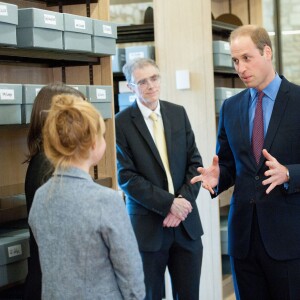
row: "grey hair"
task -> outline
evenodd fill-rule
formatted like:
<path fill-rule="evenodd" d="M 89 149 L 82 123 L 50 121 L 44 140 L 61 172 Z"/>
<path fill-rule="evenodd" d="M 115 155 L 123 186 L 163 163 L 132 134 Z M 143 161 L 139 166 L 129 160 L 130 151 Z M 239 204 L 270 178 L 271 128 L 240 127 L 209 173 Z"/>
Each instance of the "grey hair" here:
<path fill-rule="evenodd" d="M 126 79 L 128 83 L 132 82 L 132 73 L 137 69 L 141 69 L 145 67 L 150 65 L 154 67 L 159 71 L 159 68 L 154 60 L 147 58 L 136 58 L 138 59 L 131 60 L 124 65 L 122 69 L 123 72 Z"/>

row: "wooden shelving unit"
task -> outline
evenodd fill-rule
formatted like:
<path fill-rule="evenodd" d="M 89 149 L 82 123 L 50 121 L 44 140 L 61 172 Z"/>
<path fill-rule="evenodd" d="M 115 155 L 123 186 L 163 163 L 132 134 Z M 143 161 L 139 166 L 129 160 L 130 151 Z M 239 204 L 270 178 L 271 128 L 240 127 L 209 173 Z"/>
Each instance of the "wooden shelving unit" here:
<path fill-rule="evenodd" d="M 92 84 L 99 85 L 113 85 L 111 65 L 111 59 L 109 55 L 99 55 L 58 51 L 51 51 L 36 49 L 23 49 L 15 47 L 0 47 L 0 83 L 6 83 L 29 84 L 40 84 L 44 85 L 54 82 L 64 82 L 67 84 L 77 85 L 81 84 L 86 85 Z M 24 193 L 24 184 L 27 165 L 25 162 L 27 151 L 27 140 L 28 125 L 0 125 L 0 198 L 11 196 Z M 58 7 L 49 7 L 54 5 L 63 7 L 64 12 L 81 15 L 88 16 L 89 12 L 90 4 L 93 3 L 93 18 L 97 19 L 108 20 L 109 16 L 109 0 L 86 1 L 82 0 L 78 1 L 74 0 L 59 1 L 7 0 L 5 2 L 18 5 L 19 8 L 36 7 L 41 9 L 58 10 Z M 91 174 L 97 183 L 116 189 L 116 164 L 115 141 L 114 118 L 105 120 L 106 128 L 106 141 L 107 145 L 106 152 L 103 158 L 95 169 L 91 170 Z M 0 223 L 0 229 L 7 225 Z M 114 111 L 114 104 L 112 101 L 112 111 Z M 1 291 L 9 287 L 1 287 Z"/>

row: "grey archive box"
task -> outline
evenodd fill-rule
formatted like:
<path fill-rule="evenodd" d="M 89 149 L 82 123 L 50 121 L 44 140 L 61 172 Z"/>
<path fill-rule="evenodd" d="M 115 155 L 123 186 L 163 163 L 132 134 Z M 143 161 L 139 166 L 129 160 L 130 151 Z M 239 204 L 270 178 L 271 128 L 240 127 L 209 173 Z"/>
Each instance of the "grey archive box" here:
<path fill-rule="evenodd" d="M 103 54 L 114 55 L 116 52 L 116 48 L 117 28 L 115 23 L 99 20 L 92 19 L 93 25 L 92 47 L 92 49 L 93 53 L 98 54 Z"/>
<path fill-rule="evenodd" d="M 0 2 L 0 34 L 1 38 L 0 41 L 0 45 L 3 45 L 14 46 L 17 44 L 16 29 L 18 22 L 18 7 L 15 5 L 2 2 Z"/>
<path fill-rule="evenodd" d="M 127 47 L 125 48 L 126 62 L 128 62 L 131 60 L 133 60 L 139 58 L 147 58 L 154 59 L 155 57 L 154 50 L 154 46 L 150 45 L 142 45 L 140 46 L 133 46 Z"/>
<path fill-rule="evenodd" d="M 124 109 L 129 106 L 131 106 L 134 101 L 135 103 L 136 97 L 136 95 L 132 93 L 119 93 L 118 95 L 118 99 L 119 109 L 120 111 Z"/>
<path fill-rule="evenodd" d="M 0 83 L 0 125 L 15 124 L 21 124 L 21 114 L 22 94 L 22 85 L 20 84 L 12 84 Z"/>
<path fill-rule="evenodd" d="M 29 233 L 28 229 L 20 229 L 22 230 L 11 231 L 0 235 L 0 287 L 20 281 L 26 278 L 27 272 L 28 271 L 27 264 L 27 259 L 30 255 L 29 246 Z"/>
<path fill-rule="evenodd" d="M 230 47 L 229 42 L 223 41 L 213 41 L 213 58 L 214 66 L 217 67 L 231 67 L 232 69 L 233 65 L 230 51 Z"/>
<path fill-rule="evenodd" d="M 79 91 L 86 97 L 87 97 L 87 86 L 85 85 L 67 85 Z"/>
<path fill-rule="evenodd" d="M 112 56 L 112 71 L 115 72 L 122 72 L 122 69 L 126 61 L 125 52 L 125 48 L 116 48 L 116 54 Z"/>
<path fill-rule="evenodd" d="M 220 109 L 225 99 L 232 97 L 234 94 L 235 96 L 235 90 L 234 88 L 222 87 L 216 87 L 215 90 L 215 108 L 217 113 L 220 112 Z"/>
<path fill-rule="evenodd" d="M 92 36 L 93 30 L 92 21 L 90 18 L 76 15 L 63 13 L 64 23 L 64 31 L 63 36 L 64 50 L 76 52 L 92 52 Z"/>
<path fill-rule="evenodd" d="M 63 18 L 62 14 L 55 12 L 40 9 L 32 8 L 26 8 L 24 9 L 19 9 L 18 12 L 17 42 L 18 47 L 33 48 L 51 49 L 55 49 L 62 50 L 63 48 L 62 34 L 63 28 Z"/>
<path fill-rule="evenodd" d="M 39 92 L 44 86 L 45 85 L 25 84 L 24 84 L 22 88 L 22 96 L 23 94 L 22 101 L 21 109 L 22 113 L 22 123 L 25 124 L 29 124 L 30 122 L 32 109 L 34 101 L 36 97 Z"/>
<path fill-rule="evenodd" d="M 99 111 L 104 119 L 107 119 L 112 118 L 112 98 L 113 96 L 112 91 L 112 87 L 110 86 L 98 85 L 90 85 L 88 86 L 87 87 L 87 95 L 88 101 L 92 103 Z"/>

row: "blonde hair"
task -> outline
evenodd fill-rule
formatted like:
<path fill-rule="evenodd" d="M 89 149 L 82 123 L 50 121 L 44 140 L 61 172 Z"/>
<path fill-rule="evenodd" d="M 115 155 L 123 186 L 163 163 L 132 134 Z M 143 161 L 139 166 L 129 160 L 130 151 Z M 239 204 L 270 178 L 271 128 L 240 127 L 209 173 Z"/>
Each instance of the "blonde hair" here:
<path fill-rule="evenodd" d="M 89 150 L 95 143 L 97 138 L 103 135 L 105 131 L 105 124 L 99 112 L 90 103 L 85 101 L 81 98 L 70 94 L 62 94 L 54 97 L 43 129 L 44 148 L 45 154 L 54 166 L 56 171 L 59 168 L 68 168 L 73 161 L 77 161 L 88 158 L 89 154 Z"/>

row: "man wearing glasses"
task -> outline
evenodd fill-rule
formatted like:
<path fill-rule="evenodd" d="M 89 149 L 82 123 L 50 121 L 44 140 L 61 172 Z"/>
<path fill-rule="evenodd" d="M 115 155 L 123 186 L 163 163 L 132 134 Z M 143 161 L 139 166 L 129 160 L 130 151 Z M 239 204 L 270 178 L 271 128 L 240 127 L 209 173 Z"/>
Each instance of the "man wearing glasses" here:
<path fill-rule="evenodd" d="M 129 62 L 122 68 L 130 89 L 136 96 L 136 101 L 129 107 L 117 114 L 116 120 L 118 182 L 126 197 L 126 205 L 138 243 L 143 262 L 147 300 L 159 300 L 163 299 L 164 283 L 164 275 L 167 266 L 171 277 L 173 295 L 173 299 L 192 300 L 198 300 L 203 248 L 201 238 L 203 232 L 196 201 L 201 184 L 190 185 L 190 179 L 197 175 L 197 168 L 202 165 L 202 160 L 197 148 L 193 132 L 185 110 L 182 106 L 160 100 L 160 76 L 158 67 L 153 60 L 141 58 Z"/>

